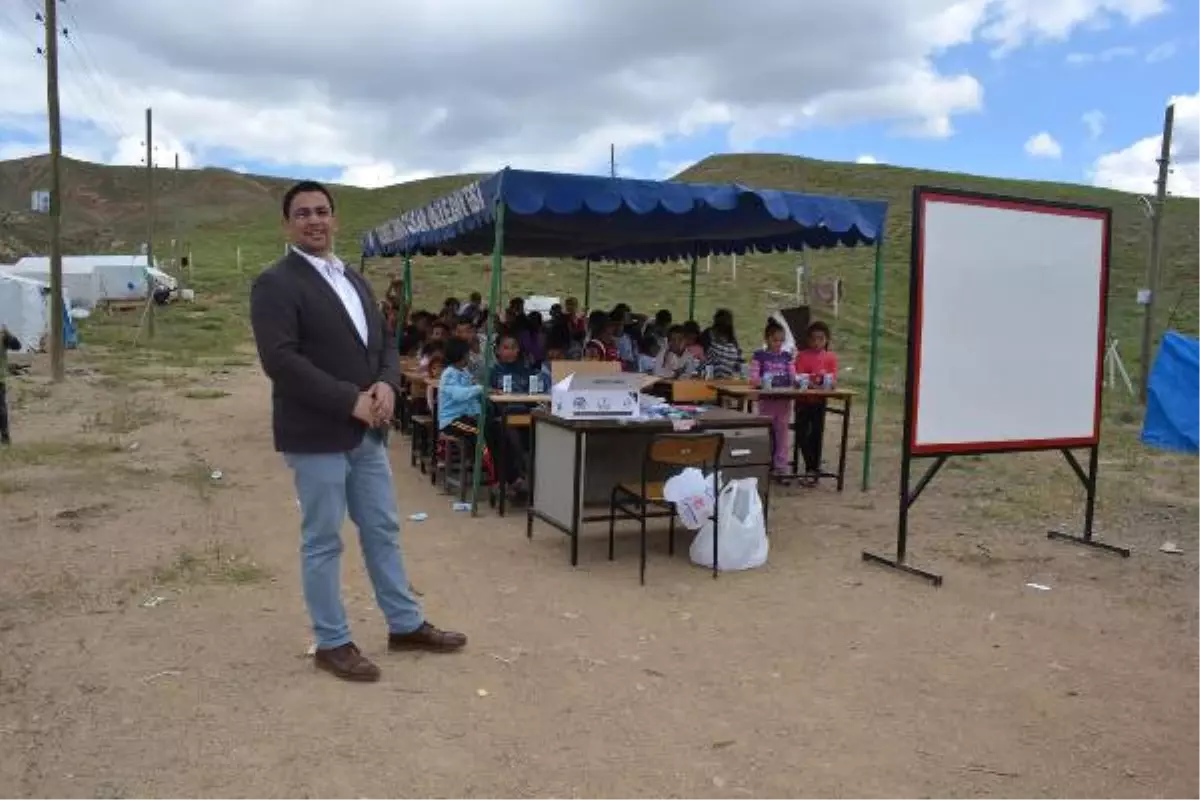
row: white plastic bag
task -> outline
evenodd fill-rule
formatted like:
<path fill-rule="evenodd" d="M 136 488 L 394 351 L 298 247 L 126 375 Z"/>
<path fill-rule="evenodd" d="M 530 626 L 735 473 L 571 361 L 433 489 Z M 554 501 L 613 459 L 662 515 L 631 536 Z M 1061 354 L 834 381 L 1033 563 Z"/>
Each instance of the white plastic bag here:
<path fill-rule="evenodd" d="M 711 476 L 706 476 L 697 468 L 689 467 L 668 479 L 663 488 L 663 498 L 674 504 L 678 516 L 684 526 L 691 530 L 698 530 L 712 515 L 715 503 Z"/>
<path fill-rule="evenodd" d="M 750 569 L 763 565 L 767 560 L 769 545 L 766 533 L 762 503 L 758 493 L 756 477 L 728 481 L 723 487 L 719 498 L 718 565 L 721 571 L 732 571 Z M 693 563 L 709 568 L 713 567 L 713 525 L 711 519 L 703 524 L 690 546 L 690 557 Z"/>

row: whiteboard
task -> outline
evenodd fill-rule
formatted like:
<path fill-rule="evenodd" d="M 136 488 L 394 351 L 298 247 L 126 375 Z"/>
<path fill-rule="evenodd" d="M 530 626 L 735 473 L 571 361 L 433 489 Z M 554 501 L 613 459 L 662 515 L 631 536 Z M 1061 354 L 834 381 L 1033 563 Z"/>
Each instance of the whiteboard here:
<path fill-rule="evenodd" d="M 914 194 L 914 268 L 911 298 L 909 452 L 920 455 L 1087 446 L 1098 443 L 1107 284 L 1110 211 L 919 189 Z"/>

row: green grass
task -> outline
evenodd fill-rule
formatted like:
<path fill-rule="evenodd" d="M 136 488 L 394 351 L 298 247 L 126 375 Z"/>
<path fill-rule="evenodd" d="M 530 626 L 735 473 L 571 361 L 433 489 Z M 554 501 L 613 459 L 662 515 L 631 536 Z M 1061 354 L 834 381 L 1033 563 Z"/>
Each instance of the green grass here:
<path fill-rule="evenodd" d="M 155 363 L 186 367 L 250 362 L 247 298 L 252 277 L 281 254 L 284 240 L 277 201 L 288 182 L 215 170 L 181 171 L 177 189 L 168 175 L 162 178 L 155 253 L 170 256 L 172 234 L 192 256 L 192 268 L 179 276 L 197 292 L 197 302 L 158 309 L 154 339 L 137 335 L 141 312 L 97 316 L 83 324 L 84 350 L 100 345 L 109 351 L 108 368 L 131 370 Z M 890 204 L 883 251 L 883 336 L 879 382 L 888 394 L 902 387 L 907 298 L 911 191 L 914 185 L 931 185 L 1112 207 L 1114 216 L 1109 328 L 1132 375 L 1137 375 L 1141 314 L 1134 295 L 1143 282 L 1150 229 L 1135 195 L 1079 185 L 1021 181 L 875 165 L 847 164 L 776 155 L 748 154 L 710 157 L 678 177 L 687 182 L 739 182 L 745 185 L 886 200 Z M 704 322 L 718 306 L 733 309 L 742 340 L 756 342 L 767 311 L 776 304 L 766 291 L 793 292 L 795 267 L 802 259 L 813 278 L 842 277 L 847 293 L 837 320 L 823 308 L 815 312 L 834 326 L 835 346 L 847 367 L 847 382 L 865 382 L 873 256 L 870 249 L 843 249 L 797 254 L 752 255 L 739 259 L 737 281 L 732 278 L 729 258 L 713 258 L 711 274 L 702 265 L 697 288 L 697 318 Z M 1174 307 L 1171 327 L 1192 334 L 1197 332 L 1197 200 L 1171 198 L 1164 214 L 1161 328 Z M 347 261 L 357 261 L 359 238 L 368 228 L 478 177 L 458 174 L 373 190 L 335 186 L 339 223 L 338 250 Z M 594 266 L 591 305 L 606 308 L 622 300 L 647 313 L 666 306 L 681 320 L 686 314 L 688 267 L 683 264 Z M 487 257 L 417 258 L 413 264 L 415 307 L 437 308 L 448 294 L 463 297 L 475 289 L 487 294 L 489 270 Z M 144 207 L 139 217 L 140 170 L 72 163 L 67 177 L 110 199 L 117 210 L 105 224 L 131 239 L 144 230 Z M 505 261 L 503 294 L 584 295 L 584 264 L 573 260 L 512 258 Z M 380 259 L 366 265 L 378 290 L 399 262 Z M 26 201 L 25 185 L 17 180 L 15 200 Z M 1036 321 L 1026 322 L 1027 335 L 1036 339 Z"/>
<path fill-rule="evenodd" d="M 155 569 L 151 576 L 153 585 L 159 587 L 204 584 L 230 584 L 243 585 L 261 582 L 268 577 L 267 571 L 245 554 L 219 541 L 209 541 L 200 553 L 188 548 L 181 549 L 168 563 Z"/>
<path fill-rule="evenodd" d="M 182 396 L 189 399 L 204 400 L 210 400 L 228 397 L 230 393 L 223 390 L 212 388 L 204 387 L 182 391 Z"/>

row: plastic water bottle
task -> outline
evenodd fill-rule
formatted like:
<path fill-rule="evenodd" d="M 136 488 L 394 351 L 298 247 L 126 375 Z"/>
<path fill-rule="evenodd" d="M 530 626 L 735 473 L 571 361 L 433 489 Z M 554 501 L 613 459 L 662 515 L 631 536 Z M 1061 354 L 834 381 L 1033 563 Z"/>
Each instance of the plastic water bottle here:
<path fill-rule="evenodd" d="M 541 375 L 535 374 L 530 376 L 529 381 L 529 394 L 541 394 Z"/>
<path fill-rule="evenodd" d="M 502 392 L 506 394 L 511 394 L 513 390 L 513 380 L 511 374 L 506 374 L 502 376 Z"/>
<path fill-rule="evenodd" d="M 810 385 L 810 375 L 806 373 L 802 373 L 797 376 L 797 385 L 800 390 L 807 390 Z"/>
<path fill-rule="evenodd" d="M 714 369 L 713 365 L 709 364 L 704 367 L 704 376 L 705 380 L 714 380 Z"/>

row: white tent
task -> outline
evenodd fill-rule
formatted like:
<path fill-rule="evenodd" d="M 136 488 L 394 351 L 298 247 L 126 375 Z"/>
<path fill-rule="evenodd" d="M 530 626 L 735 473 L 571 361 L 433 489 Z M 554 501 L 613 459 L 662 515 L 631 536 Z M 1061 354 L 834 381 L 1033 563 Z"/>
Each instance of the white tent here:
<path fill-rule="evenodd" d="M 146 275 L 147 259 L 142 255 L 119 255 L 115 256 L 63 256 L 63 285 L 65 292 L 72 297 L 77 305 L 90 308 L 103 301 L 114 300 L 119 301 L 145 298 L 147 293 Z M 23 258 L 12 267 L 4 269 L 6 274 L 28 278 L 48 284 L 50 279 L 50 261 L 48 257 L 36 256 Z"/>
<path fill-rule="evenodd" d="M 24 352 L 36 352 L 42 349 L 45 340 L 49 337 L 51 325 L 51 313 L 48 284 L 15 275 L 0 273 L 0 321 L 20 342 Z M 64 304 L 68 303 L 67 294 L 64 290 Z"/>

